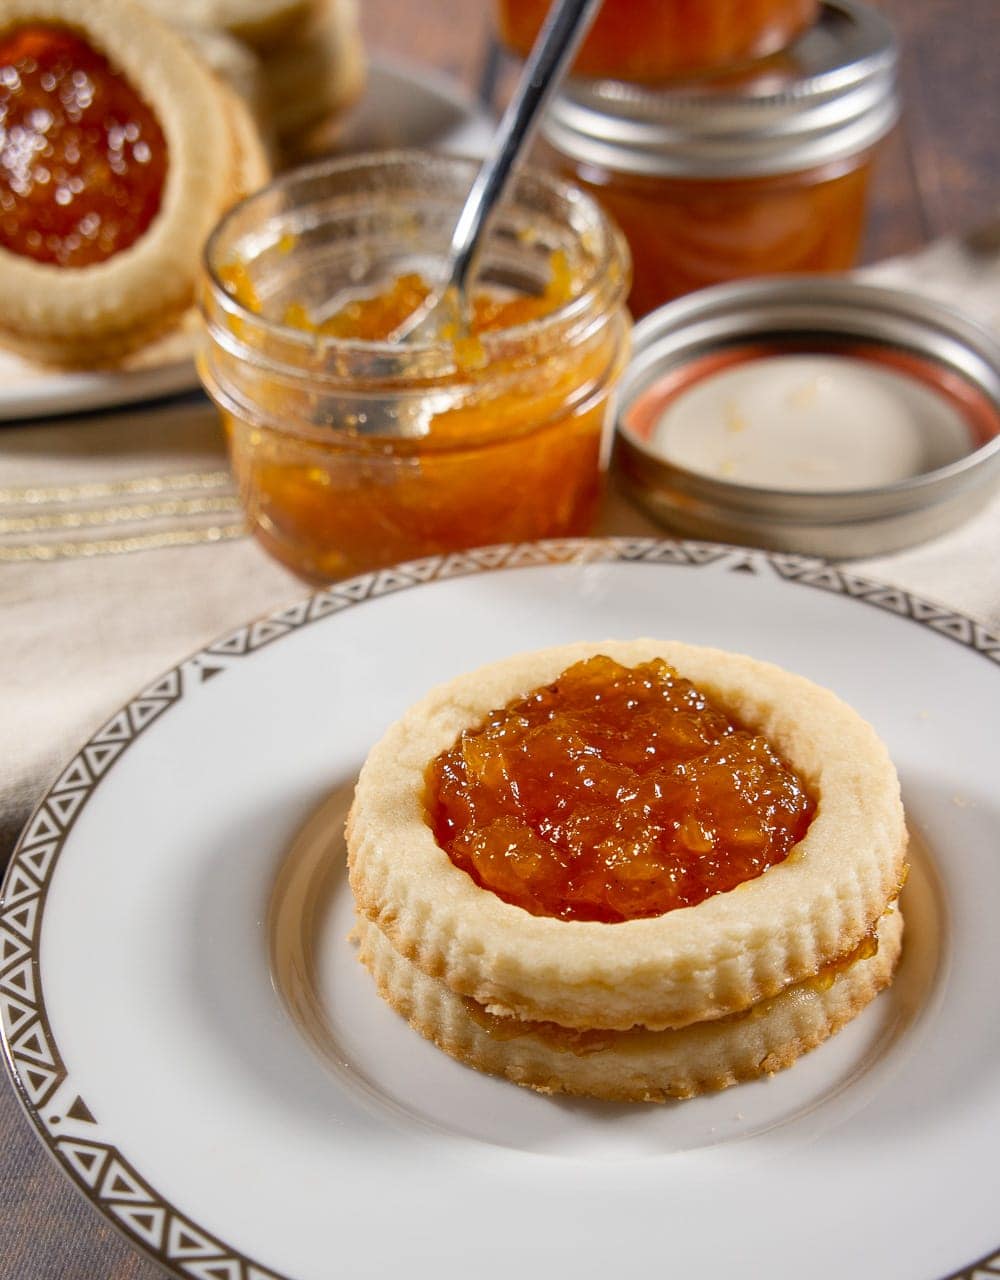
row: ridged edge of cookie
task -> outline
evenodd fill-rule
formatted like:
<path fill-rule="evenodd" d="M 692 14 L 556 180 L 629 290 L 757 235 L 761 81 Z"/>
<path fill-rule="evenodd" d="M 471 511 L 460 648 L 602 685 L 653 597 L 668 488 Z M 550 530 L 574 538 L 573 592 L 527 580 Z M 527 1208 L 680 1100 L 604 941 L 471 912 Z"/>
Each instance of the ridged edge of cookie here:
<path fill-rule="evenodd" d="M 833 693 L 771 664 L 714 649 L 649 639 L 630 642 L 579 643 L 507 659 L 439 686 L 403 715 L 373 748 L 360 775 L 347 827 L 349 875 L 358 910 L 387 934 L 398 952 L 428 974 L 501 1016 L 591 1028 L 676 1028 L 743 1010 L 818 972 L 828 962 L 853 951 L 895 897 L 905 876 L 906 832 L 895 769 L 873 728 Z M 768 738 L 801 773 L 819 801 L 809 833 L 786 860 L 736 889 L 659 917 L 608 925 L 535 917 L 477 886 L 439 847 L 423 817 L 423 776 L 427 763 L 490 710 L 553 679 L 575 660 L 601 652 L 629 665 L 660 655 Z"/>
<path fill-rule="evenodd" d="M 618 1101 L 658 1102 L 690 1097 L 781 1071 L 854 1019 L 891 981 L 902 946 L 903 922 L 901 911 L 893 908 L 880 920 L 876 955 L 856 961 L 836 976 L 825 990 L 807 980 L 739 1015 L 677 1030 L 605 1032 L 581 1051 L 542 1023 L 492 1029 L 483 1012 L 399 955 L 378 927 L 365 920 L 358 923 L 359 958 L 372 975 L 381 998 L 406 1019 L 414 1030 L 466 1065 L 544 1093 L 562 1093 Z"/>

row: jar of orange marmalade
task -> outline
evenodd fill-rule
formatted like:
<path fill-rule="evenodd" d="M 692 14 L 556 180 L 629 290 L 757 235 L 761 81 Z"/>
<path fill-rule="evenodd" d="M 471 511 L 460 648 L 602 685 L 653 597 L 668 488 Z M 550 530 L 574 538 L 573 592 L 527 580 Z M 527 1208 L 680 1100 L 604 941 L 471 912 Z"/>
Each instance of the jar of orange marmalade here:
<path fill-rule="evenodd" d="M 785 47 L 815 20 L 819 0 L 605 0 L 574 62 L 575 75 L 647 82 L 702 74 L 771 55 Z M 550 0 L 497 0 L 497 23 L 503 44 L 522 58 L 529 53 L 550 6 Z"/>
<path fill-rule="evenodd" d="M 420 153 L 386 153 L 333 161 L 288 174 L 230 211 L 208 243 L 202 304 L 210 336 L 201 363 L 203 382 L 223 414 L 234 472 L 252 529 L 266 549 L 305 578 L 321 582 L 430 554 L 496 542 L 586 533 L 599 497 L 602 443 L 610 393 L 626 360 L 630 325 L 624 303 L 630 280 L 628 249 L 617 229 L 589 196 L 544 174 L 522 174 L 494 223 L 482 254 L 469 330 L 449 322 L 432 341 L 392 342 L 392 330 L 440 272 L 457 215 L 477 168 L 472 162 Z"/>
<path fill-rule="evenodd" d="M 850 267 L 856 259 L 865 220 L 867 192 L 875 147 L 897 121 L 896 44 L 891 28 L 878 13 L 855 0 L 825 0 L 818 24 L 787 50 L 750 71 L 655 89 L 610 81 L 570 81 L 552 103 L 542 129 L 550 152 L 546 160 L 596 196 L 622 227 L 632 251 L 635 273 L 630 305 L 636 317 L 696 288 L 760 274 L 838 271 Z"/>

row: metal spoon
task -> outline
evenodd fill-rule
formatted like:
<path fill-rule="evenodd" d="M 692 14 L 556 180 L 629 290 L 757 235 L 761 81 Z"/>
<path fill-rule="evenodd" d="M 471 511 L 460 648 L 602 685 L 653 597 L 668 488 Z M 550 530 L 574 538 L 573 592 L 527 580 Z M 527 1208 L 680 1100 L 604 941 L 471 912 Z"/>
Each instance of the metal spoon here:
<path fill-rule="evenodd" d="M 390 342 L 431 340 L 438 335 L 442 322 L 458 320 L 461 328 L 465 325 L 470 282 L 476 272 L 478 257 L 492 215 L 507 190 L 519 159 L 523 156 L 539 122 L 544 106 L 596 15 L 602 0 L 555 0 L 526 63 L 516 90 L 501 120 L 488 153 L 461 210 L 452 237 L 443 278 L 421 306 L 390 334 Z"/>

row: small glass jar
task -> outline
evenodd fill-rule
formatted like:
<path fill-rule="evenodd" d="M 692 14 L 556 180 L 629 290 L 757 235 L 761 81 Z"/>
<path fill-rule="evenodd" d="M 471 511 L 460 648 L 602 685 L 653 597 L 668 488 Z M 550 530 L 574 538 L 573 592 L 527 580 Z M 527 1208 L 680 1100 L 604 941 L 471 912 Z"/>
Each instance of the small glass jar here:
<path fill-rule="evenodd" d="M 599 199 L 623 229 L 632 251 L 635 275 L 629 304 L 636 317 L 697 288 L 762 274 L 841 271 L 854 264 L 864 227 L 869 180 L 875 148 L 897 120 L 896 47 L 891 28 L 877 13 L 854 0 L 826 0 L 817 26 L 766 66 L 750 73 L 657 90 L 607 82 L 571 82 L 552 104 L 544 128 L 549 165 L 574 179 Z"/>
<path fill-rule="evenodd" d="M 605 0 L 574 62 L 575 75 L 647 82 L 706 74 L 768 56 L 786 47 L 816 19 L 818 0 Z M 497 22 L 502 43 L 521 58 L 529 53 L 550 6 L 550 0 L 497 0 Z"/>
<path fill-rule="evenodd" d="M 434 280 L 476 167 L 471 161 L 416 153 L 386 153 L 330 161 L 285 176 L 230 211 L 208 243 L 202 304 L 210 336 L 200 365 L 203 380 L 226 425 L 232 465 L 253 533 L 272 554 L 303 577 L 321 582 L 430 554 L 495 542 L 586 533 L 599 498 L 603 436 L 610 394 L 627 358 L 630 323 L 623 303 L 629 286 L 629 257 L 621 235 L 590 197 L 546 175 L 523 174 L 494 224 L 482 256 L 477 288 L 508 294 L 542 295 L 556 263 L 569 284 L 568 299 L 540 318 L 464 340 L 393 344 L 329 338 L 291 326 L 290 313 L 327 313 L 358 290 L 376 294 L 410 271 Z"/>

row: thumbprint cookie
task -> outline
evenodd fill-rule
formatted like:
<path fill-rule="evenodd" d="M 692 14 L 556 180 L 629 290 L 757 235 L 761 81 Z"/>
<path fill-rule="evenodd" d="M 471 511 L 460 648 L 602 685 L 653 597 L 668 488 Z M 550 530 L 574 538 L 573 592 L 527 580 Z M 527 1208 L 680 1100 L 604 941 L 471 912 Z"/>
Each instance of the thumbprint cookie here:
<path fill-rule="evenodd" d="M 123 0 L 7 0 L 0 14 L 0 176 L 0 342 L 42 362 L 75 367 L 111 363 L 178 322 L 192 302 L 204 241 L 219 216 L 232 202 L 267 179 L 267 165 L 259 136 L 244 103 L 206 68 L 183 40 L 143 8 Z"/>
<path fill-rule="evenodd" d="M 347 827 L 350 879 L 358 912 L 361 953 L 383 996 L 423 1034 L 464 1062 L 537 1088 L 625 1100 L 687 1096 L 785 1067 L 853 1017 L 890 981 L 901 945 L 902 919 L 896 901 L 906 875 L 906 831 L 895 769 L 874 730 L 842 700 L 808 680 L 746 656 L 672 642 L 643 640 L 565 646 L 514 657 L 452 680 L 409 709 L 372 750 L 361 773 Z"/>

